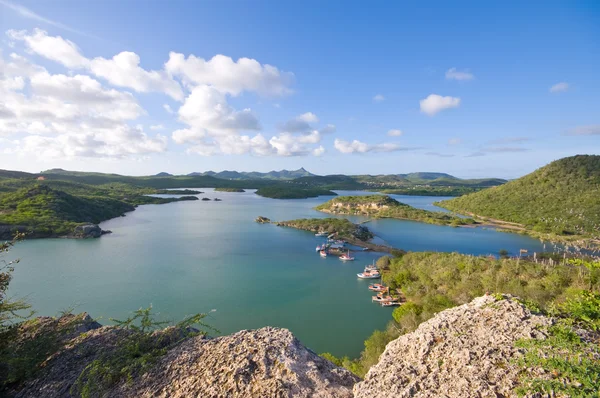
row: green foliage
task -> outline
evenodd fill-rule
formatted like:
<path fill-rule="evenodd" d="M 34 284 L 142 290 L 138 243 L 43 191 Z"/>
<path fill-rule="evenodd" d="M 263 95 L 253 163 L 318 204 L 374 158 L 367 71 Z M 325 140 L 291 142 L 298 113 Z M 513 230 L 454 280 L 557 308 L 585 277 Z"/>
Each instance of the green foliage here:
<path fill-rule="evenodd" d="M 11 190 L 0 194 L 0 224 L 12 225 L 19 229 L 27 231 L 34 237 L 63 236 L 71 233 L 78 224 L 89 223 L 97 224 L 102 221 L 119 216 L 134 209 L 138 204 L 159 204 L 182 200 L 198 200 L 193 196 L 187 196 L 179 198 L 160 198 L 148 196 L 145 194 L 155 192 L 151 189 L 134 187 L 121 184 L 115 184 L 108 186 L 88 186 L 71 182 L 55 181 L 41 183 L 18 180 L 3 181 L 0 185 Z"/>
<path fill-rule="evenodd" d="M 124 320 L 110 319 L 119 326 L 129 332 L 120 340 L 116 349 L 103 353 L 84 369 L 71 389 L 71 393 L 85 398 L 90 397 L 103 396 L 106 390 L 123 381 L 130 381 L 146 372 L 170 349 L 189 337 L 201 334 L 206 335 L 208 330 L 217 331 L 201 321 L 207 314 L 197 314 L 187 318 L 175 325 L 174 329 L 165 329 L 157 334 L 153 332 L 163 327 L 170 322 L 157 321 L 152 313 L 152 307 L 139 309 L 130 317 Z M 203 328 L 198 330 L 191 326 Z"/>
<path fill-rule="evenodd" d="M 226 187 L 218 187 L 214 189 L 214 191 L 221 192 L 230 192 L 241 193 L 245 192 L 245 190 L 240 188 Z"/>
<path fill-rule="evenodd" d="M 311 219 L 300 219 L 278 222 L 275 225 L 295 228 L 315 232 L 326 232 L 330 234 L 336 233 L 339 238 L 353 238 L 365 241 L 373 238 L 373 234 L 366 227 L 355 224 L 346 219 L 336 218 L 315 218 Z"/>
<path fill-rule="evenodd" d="M 335 364 L 335 365 L 340 367 L 343 366 L 343 358 L 340 358 L 336 357 L 330 353 L 326 352 L 326 353 L 319 354 L 321 357 Z"/>
<path fill-rule="evenodd" d="M 399 257 L 391 258 L 389 266 L 390 270 L 383 273 L 383 281 L 394 290 L 399 289 L 407 301 L 392 312 L 393 320 L 386 330 L 374 333 L 359 359 L 344 361 L 344 366 L 359 375 L 364 375 L 373 362 L 383 351 L 384 345 L 381 341 L 390 341 L 401 333 L 413 331 L 422 323 L 444 309 L 469 302 L 474 298 L 483 295 L 487 292 L 502 292 L 520 297 L 525 304 L 534 311 L 551 310 L 559 316 L 576 320 L 577 324 L 591 328 L 598 325 L 600 282 L 595 276 L 595 268 L 589 266 L 589 261 L 560 263 L 552 265 L 520 259 L 498 259 L 449 253 L 411 252 Z M 588 294 L 576 295 L 584 289 L 590 289 Z"/>
<path fill-rule="evenodd" d="M 418 196 L 460 196 L 479 191 L 487 187 L 484 186 L 444 186 L 440 187 L 432 186 L 427 187 L 417 186 L 400 189 L 385 189 L 380 191 L 381 193 L 388 194 Z"/>
<path fill-rule="evenodd" d="M 306 188 L 293 186 L 289 185 L 283 185 L 271 186 L 260 188 L 256 191 L 257 195 L 269 198 L 278 199 L 297 199 L 310 198 L 320 196 L 334 196 L 338 194 L 329 190 L 318 188 Z"/>
<path fill-rule="evenodd" d="M 7 297 L 7 293 L 9 285 L 12 279 L 12 274 L 14 271 L 14 266 L 20 261 L 17 259 L 5 261 L 3 258 L 17 242 L 23 239 L 23 234 L 16 234 L 11 241 L 0 242 L 0 341 L 3 340 L 3 334 L 9 331 L 15 321 L 19 321 L 27 318 L 32 313 L 24 314 L 21 312 L 29 309 L 30 305 L 23 300 L 14 300 Z M 0 342 L 0 351 L 5 344 Z"/>
<path fill-rule="evenodd" d="M 600 386 L 600 350 L 598 345 L 589 342 L 585 342 L 573 331 L 571 327 L 564 324 L 559 324 L 548 328 L 549 336 L 546 340 L 528 339 L 519 340 L 515 345 L 525 351 L 524 357 L 517 362 L 524 370 L 520 380 L 521 384 L 515 391 L 521 396 L 536 394 L 535 393 L 552 396 L 585 397 L 598 397 L 598 386 Z M 549 374 L 550 378 L 532 376 L 526 369 L 539 367 Z"/>
<path fill-rule="evenodd" d="M 600 155 L 580 155 L 558 160 L 528 175 L 503 185 L 442 202 L 441 206 L 457 212 L 473 214 L 525 225 L 528 229 L 542 233 L 549 233 L 557 235 L 575 235 L 600 239 L 600 233 L 600 160 Z"/>
<path fill-rule="evenodd" d="M 459 218 L 450 214 L 439 212 L 433 212 L 414 208 L 385 195 L 368 195 L 364 196 L 340 196 L 316 207 L 317 210 L 330 213 L 337 214 L 364 215 L 379 218 L 391 218 L 412 220 L 434 224 L 458 226 L 475 223 L 472 219 Z"/>

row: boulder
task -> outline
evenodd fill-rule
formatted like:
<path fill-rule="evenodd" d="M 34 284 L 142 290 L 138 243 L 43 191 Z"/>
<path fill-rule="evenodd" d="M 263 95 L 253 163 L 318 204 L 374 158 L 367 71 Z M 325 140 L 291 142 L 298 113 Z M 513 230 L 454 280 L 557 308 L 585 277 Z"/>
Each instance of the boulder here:
<path fill-rule="evenodd" d="M 99 226 L 95 224 L 87 224 L 81 225 L 75 227 L 70 237 L 77 238 L 97 238 L 101 236 L 104 232 Z"/>

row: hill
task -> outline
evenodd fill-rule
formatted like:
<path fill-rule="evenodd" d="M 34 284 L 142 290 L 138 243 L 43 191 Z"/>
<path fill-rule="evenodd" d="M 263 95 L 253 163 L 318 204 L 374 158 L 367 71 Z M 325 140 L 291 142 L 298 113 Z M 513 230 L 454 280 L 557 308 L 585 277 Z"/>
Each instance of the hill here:
<path fill-rule="evenodd" d="M 325 189 L 315 188 L 306 188 L 287 185 L 288 186 L 281 186 L 269 186 L 261 188 L 256 191 L 256 195 L 274 199 L 302 199 L 323 196 L 333 196 L 337 195 L 336 193 Z"/>
<path fill-rule="evenodd" d="M 210 176 L 222 179 L 233 180 L 248 180 L 255 179 L 262 180 L 260 179 L 273 180 L 290 180 L 302 177 L 313 176 L 315 175 L 302 168 L 295 170 L 289 170 L 271 171 L 266 173 L 258 172 L 242 172 L 225 170 L 220 172 L 209 171 L 201 173 L 202 172 L 194 172 L 187 175 L 189 176 Z"/>
<path fill-rule="evenodd" d="M 600 155 L 579 155 L 555 161 L 525 176 L 502 185 L 439 203 L 442 207 L 461 213 L 487 217 L 524 225 L 527 229 L 542 233 L 548 233 L 565 236 L 573 235 L 600 239 Z"/>

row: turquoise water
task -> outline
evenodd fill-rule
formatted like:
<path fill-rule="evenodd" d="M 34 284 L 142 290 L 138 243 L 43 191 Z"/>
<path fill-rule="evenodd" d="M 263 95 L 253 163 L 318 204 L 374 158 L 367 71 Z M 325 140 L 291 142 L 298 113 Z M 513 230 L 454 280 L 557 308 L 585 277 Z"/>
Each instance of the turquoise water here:
<path fill-rule="evenodd" d="M 225 193 L 204 189 L 204 196 L 222 198 L 222 202 L 200 201 L 141 206 L 126 216 L 102 223 L 101 227 L 114 232 L 94 240 L 47 239 L 21 242 L 10 255 L 21 259 L 11 285 L 11 295 L 27 297 L 40 315 L 55 315 L 61 310 L 74 306 L 76 311 L 86 311 L 106 324 L 109 317 L 124 318 L 133 310 L 152 304 L 163 319 L 179 319 L 196 312 L 210 312 L 208 322 L 224 334 L 269 325 L 289 328 L 304 344 L 317 352 L 328 351 L 336 355 L 356 356 L 362 349 L 364 340 L 377 328 L 383 328 L 391 318 L 391 310 L 371 303 L 368 282 L 357 278 L 356 273 L 379 256 L 373 253 L 357 253 L 355 263 L 344 263 L 333 257 L 322 259 L 315 253 L 315 246 L 323 240 L 308 232 L 254 223 L 258 214 L 276 220 L 328 216 L 311 209 L 330 198 L 324 197 L 300 200 L 278 200 L 262 198 L 252 193 Z M 477 254 L 497 253 L 501 248 L 516 254 L 520 248 L 541 251 L 540 242 L 523 236 L 480 229 L 455 228 L 395 220 L 376 220 L 366 224 L 383 240 L 399 248 L 413 250 L 454 251 Z M 433 209 L 432 203 L 443 198 L 404 196 L 393 196 L 399 200 L 417 207 Z"/>

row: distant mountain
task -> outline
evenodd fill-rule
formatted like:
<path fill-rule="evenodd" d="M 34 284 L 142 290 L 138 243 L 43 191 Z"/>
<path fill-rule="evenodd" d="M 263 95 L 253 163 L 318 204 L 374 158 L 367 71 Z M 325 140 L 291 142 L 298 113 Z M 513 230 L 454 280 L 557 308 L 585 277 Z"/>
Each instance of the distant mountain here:
<path fill-rule="evenodd" d="M 422 180 L 426 181 L 440 179 L 459 179 L 451 175 L 445 173 L 431 172 L 414 172 L 416 173 L 401 174 L 398 176 L 404 177 L 409 180 Z"/>
<path fill-rule="evenodd" d="M 579 155 L 555 161 L 525 176 L 502 185 L 484 190 L 447 201 L 442 202 L 442 207 L 462 213 L 469 213 L 522 224 L 539 232 L 548 232 L 563 235 L 580 235 L 600 238 L 600 155 Z"/>
<path fill-rule="evenodd" d="M 271 171 L 267 173 L 257 172 L 241 172 L 225 170 L 220 172 L 208 171 L 203 173 L 199 172 L 194 172 L 187 175 L 189 176 L 212 176 L 218 178 L 232 180 L 262 179 L 277 180 L 290 180 L 301 177 L 312 176 L 315 175 L 302 168 L 295 170 L 289 170 Z"/>
<path fill-rule="evenodd" d="M 161 177 L 169 177 L 173 176 L 172 174 L 165 172 L 162 172 L 158 173 L 154 176 Z"/>

